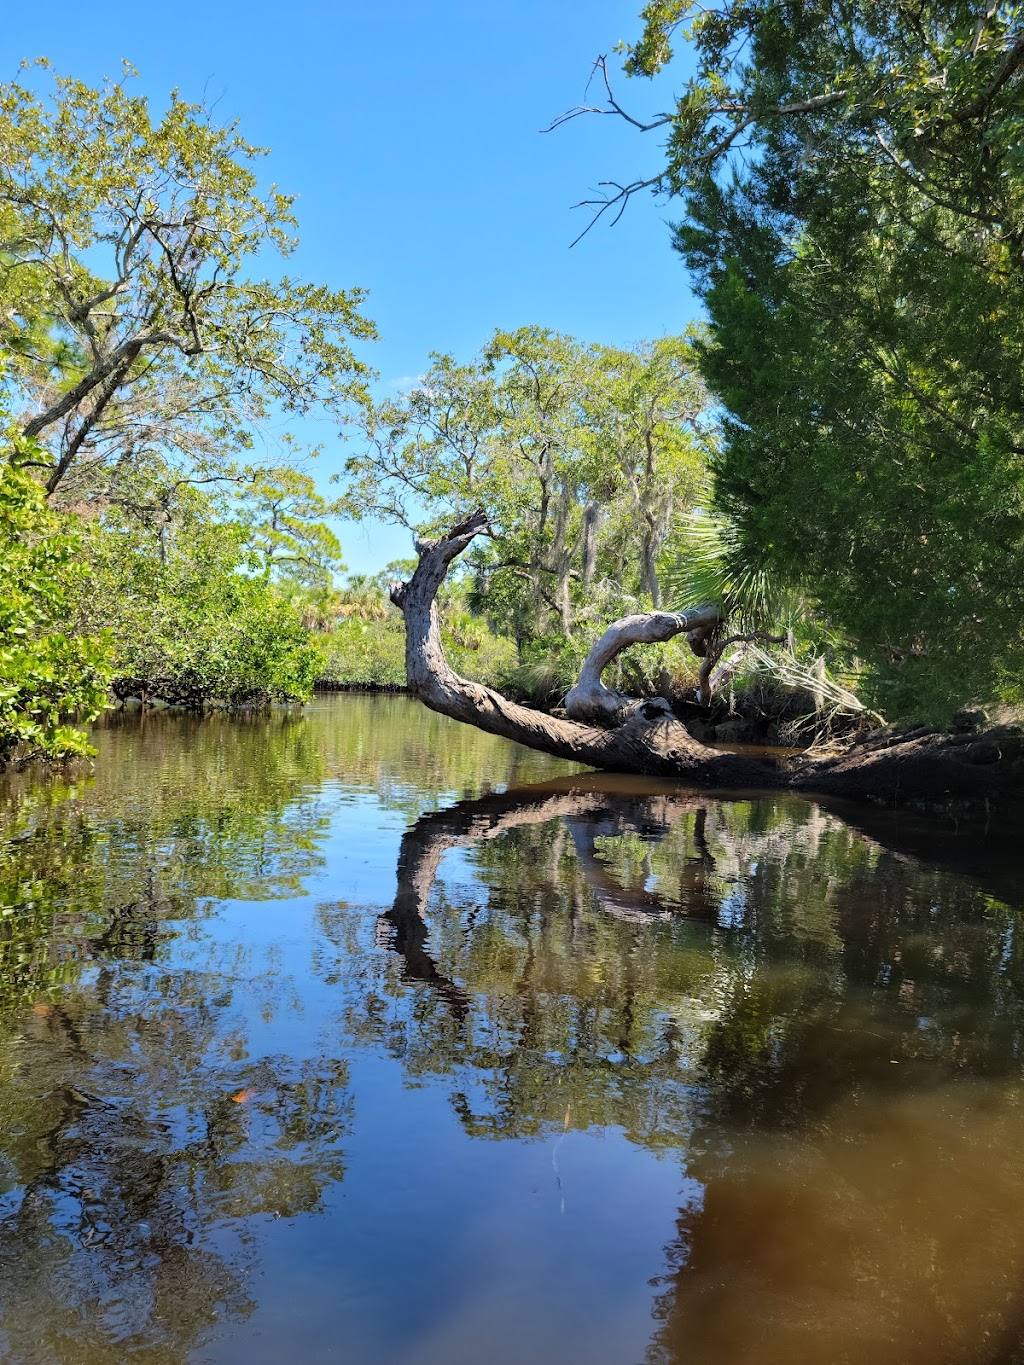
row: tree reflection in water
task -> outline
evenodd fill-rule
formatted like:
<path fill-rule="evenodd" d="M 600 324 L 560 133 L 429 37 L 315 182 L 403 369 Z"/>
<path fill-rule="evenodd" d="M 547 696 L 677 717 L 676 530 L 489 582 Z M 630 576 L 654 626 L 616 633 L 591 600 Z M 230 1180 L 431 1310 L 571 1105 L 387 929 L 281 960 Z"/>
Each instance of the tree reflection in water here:
<path fill-rule="evenodd" d="M 348 1121 L 344 1062 L 326 1057 L 300 1066 L 276 1057 L 240 1062 L 217 1057 L 216 1037 L 231 1002 L 204 1003 L 201 981 L 184 979 L 157 1001 L 131 998 L 131 992 L 77 994 L 33 1017 L 16 1072 L 4 1077 L 3 1184 L 9 1192 L 0 1199 L 0 1279 L 4 1302 L 19 1309 L 1 1320 L 11 1360 L 40 1362 L 124 1359 L 184 1360 L 217 1318 L 245 1316 L 252 1307 L 245 1285 L 249 1256 L 244 1225 L 255 1214 L 289 1217 L 317 1209 L 324 1186 L 343 1177 L 340 1143 Z"/>
<path fill-rule="evenodd" d="M 703 1196 L 681 1211 L 647 1358 L 654 1363 L 1016 1361 L 1024 1322 L 1024 1176 L 1018 1156 L 1024 1134 L 1022 963 L 1014 910 L 958 876 L 885 847 L 816 807 L 712 801 L 692 794 L 612 790 L 577 779 L 458 804 L 419 819 L 402 838 L 395 902 L 381 919 L 382 937 L 401 956 L 401 981 L 432 987 L 411 997 L 394 981 L 352 1011 L 353 1035 L 381 1040 L 412 1074 L 450 1076 L 451 1102 L 467 1132 L 479 1137 L 520 1137 L 570 1127 L 622 1127 L 637 1144 L 677 1148 Z M 446 853 L 472 849 L 473 877 L 434 886 Z"/>
<path fill-rule="evenodd" d="M 5 834 L 0 867 L 0 1354 L 18 1362 L 185 1361 L 218 1319 L 246 1317 L 254 1306 L 247 1287 L 252 1258 L 249 1224 L 254 1215 L 290 1217 L 319 1208 L 324 1187 L 343 1178 L 342 1138 L 350 1121 L 346 1061 L 332 1054 L 299 1061 L 254 1053 L 237 987 L 247 1001 L 262 990 L 266 1009 L 280 1004 L 272 979 L 236 954 L 171 973 L 159 965 L 168 942 L 210 915 L 217 897 L 286 895 L 319 860 L 316 844 L 328 825 L 317 799 L 301 794 L 310 766 L 301 728 L 284 727 L 275 746 L 257 745 L 257 763 L 245 744 L 226 745 L 207 782 L 199 783 L 182 756 L 164 755 L 155 790 L 97 788 L 91 781 L 41 781 L 36 773 L 6 781 Z"/>
<path fill-rule="evenodd" d="M 210 1353 L 213 1324 L 244 1320 L 258 1304 L 262 1220 L 338 1216 L 330 1198 L 352 1156 L 352 1073 L 369 1058 L 441 1093 L 453 1131 L 479 1143 L 603 1131 L 676 1162 L 694 1193 L 664 1254 L 648 1356 L 653 1363 L 998 1361 L 1016 1358 L 1024 1267 L 1024 1182 L 1016 1156 L 1024 1137 L 1024 974 L 1013 875 L 948 866 L 953 847 L 914 842 L 901 824 L 864 832 L 820 807 L 790 798 L 722 799 L 634 781 L 574 776 L 456 802 L 415 819 L 425 802 L 477 784 L 483 770 L 515 779 L 478 736 L 446 746 L 415 709 L 387 705 L 376 728 L 311 720 L 116 729 L 94 781 L 7 782 L 0 886 L 0 1354 L 19 1362 L 183 1361 Z M 386 909 L 351 900 L 350 846 L 332 847 L 331 782 L 346 780 L 378 832 L 386 815 L 411 819 L 396 856 L 397 889 Z M 257 900 L 291 903 L 315 872 L 338 878 L 338 901 L 318 905 L 289 962 L 249 938 Z M 289 1030 L 305 990 L 319 990 L 302 1047 Z"/>

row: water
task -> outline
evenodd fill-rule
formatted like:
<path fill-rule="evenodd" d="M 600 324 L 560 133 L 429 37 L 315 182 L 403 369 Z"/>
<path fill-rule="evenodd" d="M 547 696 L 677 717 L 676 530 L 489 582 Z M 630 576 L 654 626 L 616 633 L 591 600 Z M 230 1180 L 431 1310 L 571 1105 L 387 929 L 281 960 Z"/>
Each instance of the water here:
<path fill-rule="evenodd" d="M 126 717 L 98 730 L 94 773 L 13 776 L 0 795 L 0 1359 L 11 1362 L 346 1362 L 361 1365 L 565 1365 L 996 1362 L 1024 1360 L 1024 1009 L 1018 848 L 993 836 L 854 808 L 840 815 L 796 798 L 707 796 L 655 783 L 594 777 L 437 718 L 403 697 L 339 697 L 268 719 Z"/>

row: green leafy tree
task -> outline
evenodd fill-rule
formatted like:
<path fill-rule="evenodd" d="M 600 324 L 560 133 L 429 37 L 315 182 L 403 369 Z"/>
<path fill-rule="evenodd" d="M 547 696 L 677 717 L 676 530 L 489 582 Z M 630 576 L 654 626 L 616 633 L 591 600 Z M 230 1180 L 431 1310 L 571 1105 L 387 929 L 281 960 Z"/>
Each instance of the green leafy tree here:
<path fill-rule="evenodd" d="M 351 345 L 376 333 L 359 311 L 364 294 L 296 280 L 261 278 L 256 272 L 268 256 L 289 256 L 295 246 L 293 198 L 261 187 L 254 165 L 264 153 L 241 137 L 235 125 L 217 126 L 207 110 L 172 94 L 164 112 L 155 115 L 144 97 L 130 93 L 130 67 L 121 80 L 98 87 L 57 75 L 44 95 L 17 81 L 0 85 L 0 343 L 11 359 L 7 385 L 27 436 L 39 439 L 47 492 L 67 504 L 119 492 L 122 476 L 156 453 L 187 479 L 229 475 L 252 443 L 253 427 L 273 413 L 303 413 L 316 408 L 336 416 L 363 402 L 365 369 Z"/>
<path fill-rule="evenodd" d="M 289 580 L 312 588 L 329 589 L 335 573 L 343 569 L 340 543 L 325 519 L 341 512 L 341 500 L 329 500 L 319 493 L 312 478 L 299 470 L 285 466 L 254 471 L 251 482 L 241 495 L 240 521 L 246 528 L 250 544 L 262 561 L 264 575 L 268 578 Z"/>
<path fill-rule="evenodd" d="M 709 440 L 701 423 L 708 399 L 693 356 L 696 331 L 681 337 L 665 337 L 632 350 L 604 347 L 598 350 L 586 396 L 585 419 L 592 435 L 595 466 L 606 471 L 609 494 L 607 539 L 617 547 L 626 560 L 636 565 L 642 590 L 656 609 L 663 604 L 657 559 L 674 520 L 682 510 L 692 507 L 698 492 Z"/>
<path fill-rule="evenodd" d="M 66 722 L 72 716 L 87 722 L 103 709 L 109 677 L 108 645 L 96 631 L 70 636 L 65 629 L 70 605 L 87 578 L 80 534 L 47 506 L 43 490 L 23 465 L 34 453 L 30 442 L 16 441 L 6 461 L 0 461 L 0 770 L 13 759 L 62 758 L 90 752 L 84 734 Z"/>
<path fill-rule="evenodd" d="M 692 72 L 670 111 L 642 122 L 666 134 L 664 165 L 655 178 L 614 190 L 609 205 L 644 187 L 685 196 L 685 216 L 675 235 L 711 316 L 710 338 L 700 346 L 704 375 L 723 405 L 724 443 L 715 468 L 717 506 L 733 520 L 748 557 L 815 596 L 824 615 L 854 638 L 876 703 L 897 716 L 940 720 L 968 700 L 1015 695 L 1024 651 L 1024 597 L 1017 565 L 1024 544 L 1022 364 L 1024 289 L 1024 114 L 1019 77 L 1024 58 L 1022 6 L 949 3 L 753 4 L 711 6 L 659 0 L 645 8 L 643 37 L 625 54 L 628 73 L 653 76 L 671 61 L 674 37 L 685 41 Z M 609 88 L 609 110 L 624 112 Z"/>
<path fill-rule="evenodd" d="M 658 603 L 657 556 L 676 509 L 689 504 L 704 460 L 704 438 L 698 424 L 707 399 L 692 360 L 693 337 L 667 338 L 627 351 L 584 343 L 535 327 L 496 333 L 478 358 L 462 366 L 450 356 L 435 355 L 430 370 L 410 393 L 376 408 L 367 429 L 367 449 L 347 462 L 352 481 L 347 504 L 358 514 L 380 515 L 415 529 L 431 529 L 480 505 L 488 509 L 493 534 L 490 545 L 469 557 L 474 589 L 471 603 L 522 640 L 552 630 L 564 638 L 577 625 L 642 595 Z"/>
<path fill-rule="evenodd" d="M 209 502 L 196 489 L 181 489 L 173 520 L 154 527 L 140 526 L 134 518 L 112 514 L 91 529 L 90 556 L 93 571 L 88 590 L 78 599 L 75 626 L 82 633 L 105 629 L 112 639 L 116 690 L 121 696 L 142 695 L 193 708 L 215 701 L 228 705 L 257 704 L 276 699 L 307 699 L 321 671 L 324 657 L 303 624 L 301 607 L 261 573 L 261 557 L 248 543 L 243 526 L 217 519 Z"/>

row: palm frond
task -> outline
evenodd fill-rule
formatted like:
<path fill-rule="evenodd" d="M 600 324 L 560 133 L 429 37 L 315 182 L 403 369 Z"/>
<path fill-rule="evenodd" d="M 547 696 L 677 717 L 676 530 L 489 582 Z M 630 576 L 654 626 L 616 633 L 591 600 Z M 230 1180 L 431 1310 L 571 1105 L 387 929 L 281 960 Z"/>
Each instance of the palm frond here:
<path fill-rule="evenodd" d="M 716 602 L 738 625 L 751 630 L 766 629 L 797 604 L 786 601 L 792 595 L 767 567 L 749 556 L 742 545 L 737 527 L 730 519 L 702 507 L 685 514 L 677 523 L 663 553 L 660 570 L 666 598 L 675 610 L 682 610 L 704 602 Z"/>

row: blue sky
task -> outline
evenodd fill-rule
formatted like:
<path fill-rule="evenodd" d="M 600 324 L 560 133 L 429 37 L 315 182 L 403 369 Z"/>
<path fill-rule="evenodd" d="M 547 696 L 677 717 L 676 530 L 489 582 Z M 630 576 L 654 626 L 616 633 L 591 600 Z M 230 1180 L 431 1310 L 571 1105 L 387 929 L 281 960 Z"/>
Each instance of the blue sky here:
<path fill-rule="evenodd" d="M 4 16 L 5 75 L 13 76 L 20 58 L 46 55 L 60 71 L 94 82 L 119 72 L 122 58 L 135 64 L 142 89 L 157 103 L 175 86 L 185 97 L 215 103 L 218 119 L 238 118 L 245 137 L 271 149 L 266 176 L 298 197 L 301 243 L 288 271 L 336 286 L 363 285 L 382 338 L 364 353 L 390 393 L 425 369 L 431 349 L 469 358 L 495 329 L 538 323 L 597 342 L 624 344 L 682 329 L 697 315 L 681 261 L 670 249 L 667 225 L 674 209 L 645 196 L 633 204 L 613 231 L 599 226 L 571 251 L 568 245 L 585 224 L 585 211 L 570 208 L 604 179 L 629 180 L 658 168 L 658 135 L 641 136 L 612 118 L 586 117 L 545 136 L 539 131 L 563 110 L 582 100 L 593 58 L 638 31 L 639 0 L 517 0 L 495 7 L 454 0 L 436 5 L 307 0 L 272 5 L 263 0 L 181 0 L 171 9 L 112 0 L 90 7 L 59 0 L 37 9 L 19 4 Z M 399 529 L 340 527 L 347 564 L 355 571 L 372 571 L 408 551 L 407 535 Z M 329 429 L 310 427 L 303 437 L 328 443 L 318 468 L 321 481 L 340 467 L 345 449 Z M 616 90 L 644 113 L 663 105 L 669 92 L 622 79 Z"/>

